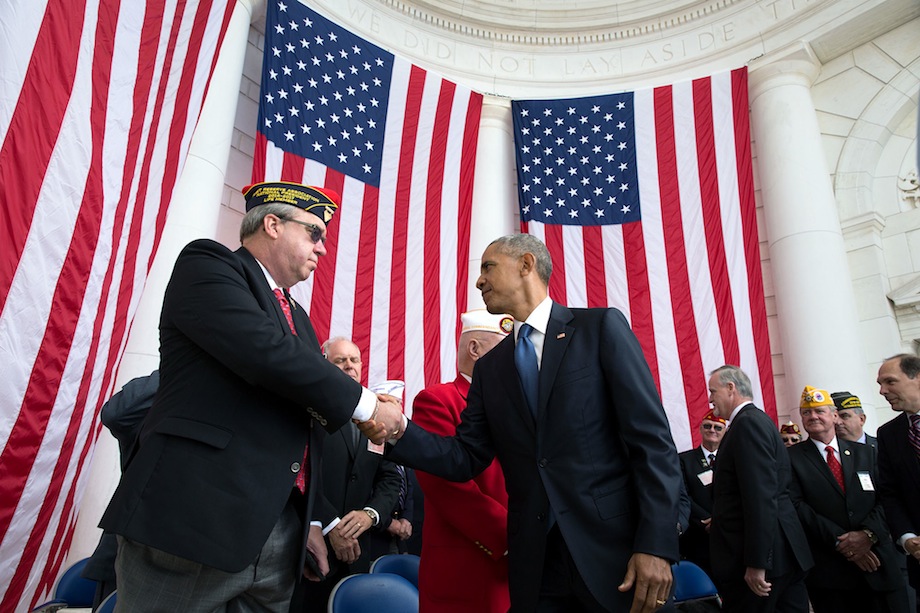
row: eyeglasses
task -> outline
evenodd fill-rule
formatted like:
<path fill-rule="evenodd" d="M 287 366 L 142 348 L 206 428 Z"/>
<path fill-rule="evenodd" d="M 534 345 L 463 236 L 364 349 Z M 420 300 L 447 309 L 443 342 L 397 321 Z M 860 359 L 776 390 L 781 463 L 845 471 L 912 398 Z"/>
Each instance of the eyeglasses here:
<path fill-rule="evenodd" d="M 325 246 L 326 242 L 326 237 L 324 234 L 323 228 L 315 224 L 305 222 L 290 218 L 278 217 L 283 222 L 291 222 L 304 226 L 309 232 L 311 241 L 315 244 L 322 242 Z"/>
<path fill-rule="evenodd" d="M 701 425 L 704 430 L 714 430 L 717 432 L 721 432 L 724 428 L 724 426 L 710 423 L 705 423 Z"/>
<path fill-rule="evenodd" d="M 800 439 L 796 437 L 782 437 L 782 441 L 785 443 L 791 443 L 795 444 L 801 441 L 800 440 Z"/>

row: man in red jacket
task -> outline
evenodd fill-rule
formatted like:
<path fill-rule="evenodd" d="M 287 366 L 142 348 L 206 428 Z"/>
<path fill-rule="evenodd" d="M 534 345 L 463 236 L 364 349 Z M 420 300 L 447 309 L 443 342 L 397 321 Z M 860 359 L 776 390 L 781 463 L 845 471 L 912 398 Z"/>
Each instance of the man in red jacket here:
<path fill-rule="evenodd" d="M 501 469 L 496 459 L 487 469 L 474 479 L 465 483 L 454 483 L 417 470 L 416 475 L 424 493 L 425 511 L 419 579 L 420 613 L 505 613 L 509 608 L 507 549 L 507 495 Z M 460 413 L 464 409 L 475 362 L 512 331 L 513 321 L 508 315 L 493 315 L 483 309 L 464 313 L 461 317 L 462 329 L 458 347 L 458 376 L 454 381 L 431 386 L 416 395 L 413 406 L 413 420 L 426 429 L 437 434 L 452 435 L 460 421 Z"/>

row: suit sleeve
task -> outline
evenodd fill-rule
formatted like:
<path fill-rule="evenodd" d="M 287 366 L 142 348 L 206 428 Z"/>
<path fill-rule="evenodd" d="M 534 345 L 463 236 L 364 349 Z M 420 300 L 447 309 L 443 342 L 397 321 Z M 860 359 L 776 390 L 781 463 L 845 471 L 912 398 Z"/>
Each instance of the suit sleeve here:
<path fill-rule="evenodd" d="M 910 519 L 912 514 L 908 508 L 903 493 L 905 485 L 899 481 L 900 468 L 897 464 L 892 433 L 880 434 L 878 441 L 878 484 L 879 494 L 893 540 L 897 542 L 901 536 L 908 532 L 917 533 L 918 530 Z M 889 427 L 896 427 L 896 423 Z"/>
<path fill-rule="evenodd" d="M 324 359 L 317 347 L 311 347 L 305 339 L 289 333 L 264 279 L 252 277 L 243 261 L 250 254 L 235 254 L 212 241 L 195 241 L 186 247 L 179 257 L 164 299 L 164 310 L 170 313 L 169 321 L 161 322 L 161 338 L 172 325 L 190 339 L 205 353 L 213 357 L 243 380 L 290 400 L 304 408 L 311 408 L 327 431 L 334 432 L 350 419 L 361 395 L 361 386 Z"/>
<path fill-rule="evenodd" d="M 489 550 L 493 559 L 502 559 L 507 548 L 507 507 L 483 491 L 475 481 L 471 480 L 464 483 L 451 483 L 420 470 L 416 475 L 425 496 L 426 504 L 430 504 L 449 524 L 472 543 L 478 543 Z M 416 397 L 413 404 L 413 420 L 430 432 L 443 435 L 452 435 L 456 429 L 456 423 L 449 408 L 433 395 L 423 390 Z"/>
<path fill-rule="evenodd" d="M 615 309 L 608 309 L 603 313 L 601 362 L 608 392 L 608 402 L 618 426 L 622 442 L 628 453 L 638 506 L 638 524 L 634 541 L 634 551 L 651 554 L 674 561 L 679 560 L 677 526 L 681 477 L 678 459 L 666 415 L 641 347 L 622 313 Z"/>
<path fill-rule="evenodd" d="M 100 420 L 118 441 L 122 457 L 122 464 L 127 458 L 127 452 L 136 439 L 140 431 L 143 420 L 153 403 L 159 384 L 159 371 L 154 371 L 151 375 L 134 378 L 127 383 L 103 405 L 100 415 Z"/>

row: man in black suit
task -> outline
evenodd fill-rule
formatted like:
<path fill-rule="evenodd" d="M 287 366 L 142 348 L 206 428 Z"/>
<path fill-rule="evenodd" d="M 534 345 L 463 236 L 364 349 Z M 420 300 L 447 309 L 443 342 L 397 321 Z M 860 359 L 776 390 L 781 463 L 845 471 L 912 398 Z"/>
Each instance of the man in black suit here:
<path fill-rule="evenodd" d="M 160 322 L 160 386 L 121 481 L 101 521 L 102 527 L 119 535 L 116 565 L 119 610 L 203 612 L 224 609 L 286 613 L 295 581 L 302 571 L 313 579 L 329 570 L 320 526 L 310 526 L 321 472 L 321 439 L 314 421 L 331 433 L 353 418 L 368 420 L 381 408 L 399 409 L 365 389 L 323 358 L 308 316 L 286 293 L 287 288 L 309 277 L 325 252 L 325 229 L 339 203 L 337 193 L 291 183 L 261 183 L 246 189 L 247 211 L 240 229 L 242 247 L 234 252 L 210 240 L 193 241 L 181 251 L 165 293 Z M 308 550 L 315 566 L 305 568 Z"/>
<path fill-rule="evenodd" d="M 436 437 L 409 421 L 393 435 L 399 441 L 387 449 L 390 458 L 449 480 L 466 482 L 499 458 L 509 497 L 509 588 L 513 611 L 652 611 L 667 604 L 672 582 L 670 563 L 678 559 L 677 513 L 681 476 L 668 423 L 642 350 L 622 314 L 614 309 L 569 309 L 548 299 L 548 283 L 553 265 L 544 243 L 532 236 L 520 234 L 499 238 L 485 249 L 477 284 L 489 312 L 513 315 L 515 331 L 476 363 L 465 409 L 454 437 Z"/>
<path fill-rule="evenodd" d="M 837 410 L 836 435 L 841 438 L 850 441 L 865 444 L 877 449 L 877 438 L 864 432 L 866 417 L 859 398 L 847 391 L 833 392 L 831 397 Z"/>
<path fill-rule="evenodd" d="M 920 525 L 920 452 L 911 441 L 920 441 L 920 358 L 907 354 L 900 354 L 886 360 L 880 367 L 877 380 L 882 394 L 893 410 L 902 413 L 878 429 L 879 493 L 892 536 L 909 557 L 907 567 L 910 585 L 916 590 L 920 589 Z"/>
<path fill-rule="evenodd" d="M 714 476 L 712 521 L 710 529 L 710 541 L 713 576 L 727 611 L 742 613 L 778 611 L 804 613 L 808 611 L 807 595 L 803 581 L 806 572 L 812 565 L 812 559 L 803 530 L 788 492 L 790 473 L 789 459 L 775 423 L 754 404 L 750 379 L 739 367 L 727 365 L 713 371 L 709 380 L 710 400 L 716 414 L 729 419 L 730 427 L 721 444 Z"/>
<path fill-rule="evenodd" d="M 807 535 L 815 563 L 806 580 L 809 597 L 815 613 L 862 613 L 869 611 L 880 613 L 905 613 L 909 610 L 905 583 L 899 565 L 899 555 L 892 541 L 875 488 L 878 483 L 875 448 L 836 437 L 837 412 L 834 401 L 826 391 L 806 386 L 801 398 L 800 415 L 810 440 L 788 449 L 793 475 L 790 490 L 792 498 Z"/>
<path fill-rule="evenodd" d="M 710 411 L 700 422 L 701 446 L 682 452 L 679 456 L 683 478 L 690 502 L 689 526 L 681 536 L 680 545 L 682 557 L 692 561 L 711 575 L 709 536 L 712 511 L 712 479 L 718 450 L 728 425 L 726 420 Z"/>
<path fill-rule="evenodd" d="M 396 504 L 400 488 L 401 476 L 393 463 L 383 461 L 381 455 L 368 450 L 368 439 L 362 435 L 354 424 L 349 422 L 338 431 L 325 436 L 323 441 L 322 474 L 323 491 L 315 514 L 322 523 L 327 542 L 330 571 L 323 582 L 302 582 L 295 590 L 290 613 L 308 612 L 325 613 L 330 592 L 338 580 L 349 574 L 367 572 L 378 548 L 372 548 L 371 541 L 374 537 L 389 542 L 387 530 L 389 526 L 391 513 Z M 363 366 L 360 349 L 351 340 L 341 337 L 333 337 L 322 344 L 322 351 L 326 359 L 360 384 Z"/>

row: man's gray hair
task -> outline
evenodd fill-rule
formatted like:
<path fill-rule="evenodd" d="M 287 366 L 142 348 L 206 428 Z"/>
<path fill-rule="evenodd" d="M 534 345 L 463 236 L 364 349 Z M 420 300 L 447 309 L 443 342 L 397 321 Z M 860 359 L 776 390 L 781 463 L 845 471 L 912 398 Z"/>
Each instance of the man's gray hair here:
<path fill-rule="evenodd" d="M 718 374 L 719 380 L 723 386 L 729 383 L 733 383 L 741 396 L 747 398 L 753 398 L 753 394 L 752 385 L 749 377 L 738 366 L 730 365 L 724 365 L 710 372 L 710 376 Z"/>
<path fill-rule="evenodd" d="M 357 347 L 356 343 L 355 343 L 349 338 L 342 336 L 335 336 L 331 337 L 321 344 L 321 350 L 322 354 L 324 357 L 327 355 L 328 349 L 331 345 L 337 342 L 347 342 Z"/>
<path fill-rule="evenodd" d="M 241 243 L 247 238 L 255 234 L 262 226 L 264 218 L 271 213 L 283 220 L 292 219 L 295 212 L 300 209 L 293 205 L 282 203 L 271 203 L 262 205 L 256 206 L 246 213 L 241 223 L 240 230 L 240 239 Z"/>
<path fill-rule="evenodd" d="M 501 237 L 493 241 L 489 246 L 495 246 L 499 252 L 517 259 L 527 253 L 533 254 L 536 262 L 536 270 L 539 277 L 544 283 L 548 285 L 552 270 L 552 261 L 549 253 L 544 243 L 534 236 L 527 234 L 514 234 Z"/>

